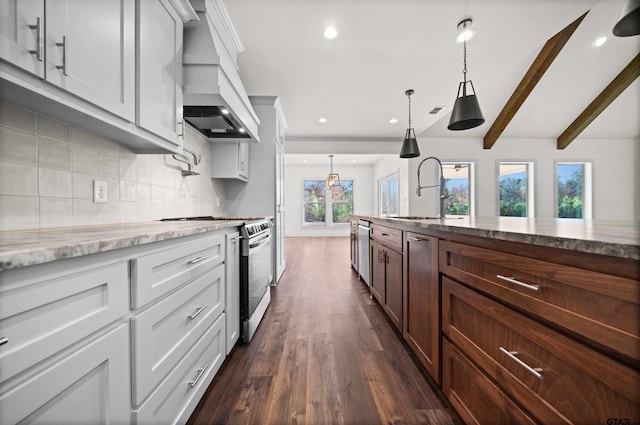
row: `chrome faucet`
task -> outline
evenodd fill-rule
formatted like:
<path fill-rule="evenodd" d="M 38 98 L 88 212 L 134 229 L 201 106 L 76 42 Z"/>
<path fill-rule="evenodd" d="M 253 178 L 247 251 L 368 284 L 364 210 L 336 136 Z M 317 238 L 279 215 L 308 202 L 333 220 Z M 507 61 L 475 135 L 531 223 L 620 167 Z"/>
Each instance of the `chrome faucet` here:
<path fill-rule="evenodd" d="M 444 219 L 445 217 L 445 201 L 449 196 L 448 192 L 446 188 L 446 183 L 443 176 L 443 167 L 441 162 L 437 157 L 429 156 L 420 162 L 417 172 L 418 183 L 416 191 L 417 196 L 421 196 L 421 190 L 425 188 L 440 187 L 440 213 L 439 218 Z M 433 185 L 421 186 L 420 181 L 420 169 L 424 162 L 430 159 L 432 159 L 436 161 L 439 167 L 439 184 Z"/>

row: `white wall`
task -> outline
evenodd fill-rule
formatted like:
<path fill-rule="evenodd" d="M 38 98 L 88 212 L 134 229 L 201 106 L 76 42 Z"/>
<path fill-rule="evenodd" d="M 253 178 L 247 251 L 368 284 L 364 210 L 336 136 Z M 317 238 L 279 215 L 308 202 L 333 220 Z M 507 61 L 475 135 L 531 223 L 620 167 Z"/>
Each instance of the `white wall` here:
<path fill-rule="evenodd" d="M 576 140 L 564 150 L 557 150 L 555 139 L 500 139 L 491 150 L 482 149 L 482 140 L 468 139 L 418 139 L 421 151 L 437 157 L 443 161 L 475 161 L 476 165 L 477 216 L 497 216 L 497 184 L 496 165 L 497 161 L 525 161 L 534 163 L 535 189 L 535 217 L 552 218 L 555 214 L 555 161 L 560 160 L 591 161 L 593 165 L 593 218 L 612 220 L 637 220 L 637 199 L 639 195 L 640 187 L 638 183 L 636 167 L 638 155 L 638 142 L 631 139 L 602 140 L 588 139 Z M 423 196 L 418 198 L 413 190 L 409 190 L 409 210 L 411 215 L 436 214 L 438 209 L 437 190 L 423 190 Z M 410 188 L 415 188 L 417 184 L 417 168 L 420 162 L 427 155 L 423 154 L 420 158 L 409 159 Z M 421 176 L 425 175 L 426 162 L 421 171 Z"/>
<path fill-rule="evenodd" d="M 193 129 L 187 129 L 185 145 L 202 155 L 202 163 L 193 169 L 202 174 L 183 178 L 178 166 L 187 167 L 175 161 L 170 155 L 138 155 L 125 147 L 80 129 L 4 102 L 0 102 L 0 230 L 7 230 L 144 221 L 169 217 L 203 215 L 223 215 L 225 210 L 225 194 L 223 181 L 210 179 L 210 155 L 209 142 Z M 108 202 L 104 204 L 93 203 L 93 179 L 106 181 L 108 185 Z M 216 207 L 216 197 L 220 199 L 221 207 Z"/>
<path fill-rule="evenodd" d="M 340 224 L 329 226 L 303 225 L 303 179 L 314 179 L 325 180 L 330 169 L 326 166 L 285 165 L 285 197 L 286 201 L 285 228 L 286 236 L 349 236 L 349 224 Z M 354 180 L 354 214 L 371 214 L 375 212 L 375 203 L 374 199 L 375 185 L 373 166 L 342 166 L 333 168 L 343 180 Z"/>

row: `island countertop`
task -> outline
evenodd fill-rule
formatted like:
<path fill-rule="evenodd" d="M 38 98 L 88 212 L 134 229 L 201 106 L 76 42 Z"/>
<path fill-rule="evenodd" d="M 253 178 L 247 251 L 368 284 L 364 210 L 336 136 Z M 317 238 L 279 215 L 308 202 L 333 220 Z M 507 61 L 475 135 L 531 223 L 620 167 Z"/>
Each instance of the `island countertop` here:
<path fill-rule="evenodd" d="M 459 216 L 442 219 L 435 218 L 429 219 L 392 217 L 379 215 L 351 215 L 352 219 L 362 219 L 384 224 L 407 227 L 412 227 L 501 240 L 558 248 L 622 258 L 640 260 L 640 221 L 622 221 L 524 218 L 516 217 L 479 217 Z"/>
<path fill-rule="evenodd" d="M 156 221 L 56 228 L 27 230 L 5 231 L 0 232 L 0 271 L 103 252 L 171 239 L 240 226 L 256 219 L 230 218 L 210 221 Z"/>

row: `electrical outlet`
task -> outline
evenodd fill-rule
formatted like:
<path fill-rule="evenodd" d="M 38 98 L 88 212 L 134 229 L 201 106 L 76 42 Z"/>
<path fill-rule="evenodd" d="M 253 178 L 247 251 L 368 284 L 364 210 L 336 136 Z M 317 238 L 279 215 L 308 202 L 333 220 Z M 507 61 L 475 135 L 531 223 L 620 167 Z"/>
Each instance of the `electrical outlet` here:
<path fill-rule="evenodd" d="M 94 180 L 94 203 L 107 203 L 107 182 L 103 181 Z"/>

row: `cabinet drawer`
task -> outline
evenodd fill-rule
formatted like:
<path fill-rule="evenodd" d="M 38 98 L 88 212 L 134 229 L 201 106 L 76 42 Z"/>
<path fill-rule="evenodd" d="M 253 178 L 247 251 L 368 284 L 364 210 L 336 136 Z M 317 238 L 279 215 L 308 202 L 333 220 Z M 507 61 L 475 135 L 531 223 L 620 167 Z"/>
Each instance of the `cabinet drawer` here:
<path fill-rule="evenodd" d="M 14 387 L 0 395 L 0 424 L 7 425 L 28 423 L 51 424 L 95 424 L 116 425 L 129 423 L 130 412 L 129 387 L 129 359 L 128 352 L 129 330 L 127 323 L 119 326 L 53 364 L 38 372 L 35 378 L 23 380 Z"/>
<path fill-rule="evenodd" d="M 198 237 L 193 240 L 132 260 L 132 308 L 139 308 L 155 299 L 176 289 L 195 277 L 223 262 L 225 254 L 224 249 L 224 235 L 214 235 L 205 237 Z"/>
<path fill-rule="evenodd" d="M 223 313 L 225 305 L 225 282 L 224 263 L 217 267 L 153 306 L 139 315 L 132 317 L 134 378 L 133 385 L 134 405 L 140 404 L 160 381 L 167 375 L 198 340 L 210 325 Z"/>
<path fill-rule="evenodd" d="M 0 346 L 0 383 L 5 381 L 70 345 L 111 323 L 128 312 L 128 270 L 126 261 L 93 268 L 79 266 L 80 261 L 70 260 L 70 262 L 58 262 L 47 265 L 4 272 L 0 276 L 0 337 L 9 340 Z"/>
<path fill-rule="evenodd" d="M 376 224 L 371 224 L 371 238 L 375 239 L 383 243 L 389 247 L 397 250 L 401 253 L 403 249 L 402 242 L 402 231 L 400 230 Z"/>
<path fill-rule="evenodd" d="M 633 362 L 640 362 L 640 282 L 587 270 L 452 242 L 441 242 L 440 247 L 440 271 L 480 290 L 592 341 L 609 351 L 613 350 Z"/>
<path fill-rule="evenodd" d="M 447 338 L 472 360 L 539 421 L 546 423 L 570 422 L 575 423 L 607 423 L 607 418 L 640 418 L 640 373 L 617 362 L 521 314 L 443 276 L 442 289 L 443 331 Z"/>
<path fill-rule="evenodd" d="M 490 424 L 494 425 L 535 424 L 535 420 L 530 417 L 520 408 L 458 350 L 445 339 L 443 343 L 443 392 L 448 399 L 467 424 Z"/>
<path fill-rule="evenodd" d="M 151 396 L 140 408 L 133 411 L 134 424 L 164 424 L 171 425 L 185 423 L 225 359 L 225 317 L 223 313 L 217 320 L 155 391 Z"/>

